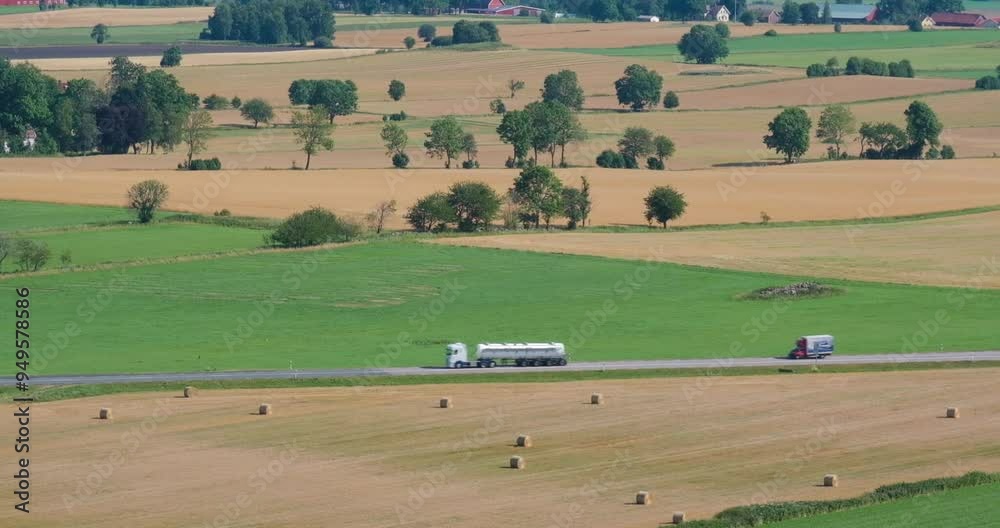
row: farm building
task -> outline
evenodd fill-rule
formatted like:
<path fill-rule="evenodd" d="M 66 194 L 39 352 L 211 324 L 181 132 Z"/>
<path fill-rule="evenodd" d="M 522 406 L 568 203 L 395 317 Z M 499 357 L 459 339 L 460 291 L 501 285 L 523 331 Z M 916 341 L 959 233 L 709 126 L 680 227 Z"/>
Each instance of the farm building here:
<path fill-rule="evenodd" d="M 731 13 L 725 5 L 713 5 L 708 8 L 706 12 L 705 17 L 710 20 L 714 20 L 720 22 L 729 22 Z"/>
<path fill-rule="evenodd" d="M 974 13 L 958 13 L 938 12 L 929 16 L 934 22 L 935 26 L 948 27 L 972 27 L 993 28 L 997 27 L 997 22 L 983 15 Z"/>
<path fill-rule="evenodd" d="M 660 22 L 660 18 L 656 16 L 648 15 L 641 15 L 637 17 L 637 21 L 655 23 Z"/>
<path fill-rule="evenodd" d="M 836 23 L 859 23 L 861 24 L 872 23 L 876 18 L 878 11 L 877 7 L 873 5 L 857 4 L 833 4 L 830 6 L 832 21 Z"/>
<path fill-rule="evenodd" d="M 922 28 L 927 29 L 932 29 L 935 25 L 934 19 L 929 16 L 925 16 L 921 21 L 921 24 Z"/>
<path fill-rule="evenodd" d="M 779 23 L 781 19 L 780 13 L 776 9 L 772 9 L 767 12 L 758 13 L 757 20 L 762 23 L 775 24 Z"/>
<path fill-rule="evenodd" d="M 501 16 L 538 16 L 546 10 L 540 8 L 524 5 L 506 5 L 503 0 L 476 0 L 469 3 L 464 12 L 472 14 L 477 14 Z"/>

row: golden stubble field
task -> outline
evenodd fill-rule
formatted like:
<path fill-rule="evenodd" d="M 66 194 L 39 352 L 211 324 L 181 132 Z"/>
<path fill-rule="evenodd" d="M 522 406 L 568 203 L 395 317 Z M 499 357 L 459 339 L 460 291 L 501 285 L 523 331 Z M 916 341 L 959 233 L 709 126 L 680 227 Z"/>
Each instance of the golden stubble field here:
<path fill-rule="evenodd" d="M 326 61 L 374 54 L 379 50 L 358 48 L 344 49 L 310 49 L 230 53 L 191 53 L 183 57 L 183 67 L 223 66 L 236 64 L 271 65 L 293 62 Z M 87 58 L 62 58 L 25 60 L 16 62 L 29 62 L 44 71 L 48 72 L 89 70 L 104 71 L 108 69 L 109 59 L 102 57 L 91 57 Z M 158 68 L 162 55 L 149 55 L 147 56 L 129 56 L 130 61 L 152 68 Z"/>
<path fill-rule="evenodd" d="M 1000 471 L 1000 392 L 995 390 L 996 369 L 896 373 L 664 379 L 533 384 L 477 384 L 366 388 L 204 391 L 187 400 L 177 394 L 127 394 L 32 405 L 32 519 L 38 527 L 265 526 L 307 528 L 330 526 L 379 527 L 401 524 L 417 527 L 605 526 L 656 528 L 678 510 L 700 519 L 733 505 L 771 500 L 824 499 L 853 496 L 887 483 L 959 474 L 971 470 Z M 633 504 L 636 490 L 651 490 L 654 504 L 644 507 Z M 535 446 L 524 450 L 512 446 L 517 434 L 531 434 Z M 527 468 L 518 471 L 505 468 L 510 455 L 524 455 Z M 834 472 L 841 478 L 839 488 L 818 487 L 824 474 Z M 962 409 L 959 421 L 941 418 L 949 405 Z M 436 404 L 441 396 L 452 396 L 455 408 L 441 410 Z M 259 403 L 272 403 L 273 416 L 255 415 Z M 114 420 L 97 420 L 99 407 L 111 407 Z M 604 394 L 604 406 L 589 405 L 593 390 Z M 0 516 L 0 525 L 14 517 L 9 509 Z M 10 438 L 11 419 L 0 426 Z"/>
<path fill-rule="evenodd" d="M 143 26 L 206 21 L 213 12 L 213 7 L 130 8 L 106 8 L 84 7 L 40 12 L 13 14 L 0 16 L 0 29 L 39 28 L 60 28 L 91 27 L 99 23 L 104 23 L 116 26 Z"/>
<path fill-rule="evenodd" d="M 774 221 L 850 218 L 918 213 L 996 204 L 1000 191 L 1000 159 L 972 159 L 943 161 L 854 161 L 682 171 L 659 171 L 583 168 L 559 169 L 555 172 L 567 185 L 578 186 L 580 176 L 587 176 L 592 184 L 593 224 L 644 224 L 642 200 L 653 186 L 671 184 L 686 195 L 690 207 L 678 225 L 758 222 L 760 211 L 767 211 Z M 135 182 L 152 178 L 166 182 L 172 193 L 167 208 L 206 213 L 225 208 L 238 215 L 281 217 L 317 204 L 342 214 L 363 215 L 379 201 L 395 199 L 403 212 L 420 197 L 463 180 L 484 181 L 503 194 L 511 185 L 519 171 L 504 169 L 420 169 L 410 170 L 378 169 L 293 171 L 264 170 L 231 170 L 216 172 L 199 172 L 168 170 L 101 170 L 95 165 L 75 168 L 54 166 L 64 160 L 29 159 L 20 167 L 0 168 L 0 198 L 69 203 L 122 205 L 127 188 Z M 392 227 L 406 227 L 401 214 L 388 223 Z"/>
<path fill-rule="evenodd" d="M 890 224 L 881 224 L 708 231 L 644 233 L 578 233 L 534 234 L 439 239 L 434 242 L 457 245 L 603 256 L 630 259 L 655 259 L 685 264 L 790 275 L 957 287 L 1000 288 L 1000 254 L 997 250 L 1000 230 L 1000 211 L 979 214 Z"/>

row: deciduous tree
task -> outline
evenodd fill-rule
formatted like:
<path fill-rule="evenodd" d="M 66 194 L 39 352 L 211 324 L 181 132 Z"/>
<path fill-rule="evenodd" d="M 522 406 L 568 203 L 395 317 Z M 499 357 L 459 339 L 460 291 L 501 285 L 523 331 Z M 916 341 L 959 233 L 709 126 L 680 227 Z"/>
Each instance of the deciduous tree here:
<path fill-rule="evenodd" d="M 307 159 L 305 170 L 309 169 L 312 156 L 323 150 L 333 150 L 335 141 L 331 138 L 333 126 L 327 122 L 328 115 L 326 109 L 314 108 L 304 112 L 298 110 L 292 114 L 291 124 L 294 136 L 302 151 L 307 154 Z"/>
<path fill-rule="evenodd" d="M 763 137 L 763 141 L 766 146 L 785 156 L 786 163 L 790 163 L 809 149 L 811 121 L 804 109 L 796 107 L 786 108 L 773 119 L 768 125 L 769 133 Z"/>

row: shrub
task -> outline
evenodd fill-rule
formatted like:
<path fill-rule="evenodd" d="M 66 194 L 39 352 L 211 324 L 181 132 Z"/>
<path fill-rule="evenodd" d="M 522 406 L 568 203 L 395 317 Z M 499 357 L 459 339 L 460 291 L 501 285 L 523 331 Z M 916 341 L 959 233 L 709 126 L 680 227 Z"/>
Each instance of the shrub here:
<path fill-rule="evenodd" d="M 608 168 L 625 168 L 625 159 L 620 153 L 610 149 L 607 149 L 600 153 L 596 159 L 596 163 L 599 167 Z"/>
<path fill-rule="evenodd" d="M 418 36 L 426 42 L 431 42 L 435 38 L 436 34 L 436 27 L 430 24 L 422 24 L 418 29 Z"/>
<path fill-rule="evenodd" d="M 771 37 L 779 36 L 778 35 L 777 31 L 773 29 L 768 29 L 764 34 L 764 36 Z"/>
<path fill-rule="evenodd" d="M 846 75 L 857 75 L 861 74 L 861 59 L 855 56 L 851 56 L 848 60 L 845 66 L 844 73 Z"/>
<path fill-rule="evenodd" d="M 432 231 L 443 231 L 449 223 L 455 221 L 455 213 L 448 201 L 448 195 L 442 192 L 438 192 L 423 197 L 416 202 L 404 216 L 414 229 L 421 232 Z"/>
<path fill-rule="evenodd" d="M 203 99 L 204 107 L 209 110 L 221 110 L 229 107 L 231 103 L 229 99 L 215 94 L 213 94 Z"/>
<path fill-rule="evenodd" d="M 360 226 L 339 218 L 330 211 L 320 207 L 314 207 L 303 212 L 294 214 L 280 224 L 273 233 L 269 235 L 268 240 L 271 244 L 282 247 L 300 247 L 313 246 L 333 242 L 347 242 L 357 237 L 360 233 Z"/>
<path fill-rule="evenodd" d="M 659 158 L 655 157 L 649 157 L 647 160 L 647 168 L 651 170 L 664 170 L 664 164 Z"/>
<path fill-rule="evenodd" d="M 60 254 L 60 264 L 65 267 L 72 265 L 72 254 L 71 250 L 67 249 Z"/>
<path fill-rule="evenodd" d="M 231 100 L 230 105 L 235 109 L 239 109 L 242 105 L 242 101 L 238 96 L 234 96 Z"/>
<path fill-rule="evenodd" d="M 213 216 L 220 217 L 227 217 L 231 216 L 231 212 L 227 209 L 225 208 L 220 210 L 213 213 Z"/>
<path fill-rule="evenodd" d="M 975 85 L 975 89 L 992 90 L 996 90 L 1000 89 L 1000 76 L 986 76 L 976 80 Z"/>
<path fill-rule="evenodd" d="M 392 156 L 392 163 L 394 167 L 399 168 L 405 168 L 409 165 L 410 160 L 409 156 L 405 153 L 397 153 Z"/>
<path fill-rule="evenodd" d="M 496 98 L 490 102 L 489 106 L 492 113 L 497 114 L 502 114 L 506 113 L 506 106 L 501 98 Z"/>
<path fill-rule="evenodd" d="M 212 40 L 212 33 L 210 29 L 208 28 L 203 28 L 200 33 L 198 38 L 200 39 L 198 40 Z"/>
<path fill-rule="evenodd" d="M 479 164 L 477 160 L 466 160 L 462 161 L 462 168 L 465 169 L 474 169 L 479 168 Z"/>
<path fill-rule="evenodd" d="M 314 47 L 324 49 L 333 47 L 333 44 L 330 38 L 325 36 L 319 36 L 314 39 L 313 44 Z"/>
<path fill-rule="evenodd" d="M 639 167 L 638 160 L 634 157 L 622 154 L 622 156 L 624 163 L 624 168 L 629 169 L 638 169 Z"/>
<path fill-rule="evenodd" d="M 677 94 L 673 91 L 668 91 L 664 96 L 663 104 L 666 109 L 670 109 L 675 108 L 679 106 L 679 98 Z"/>
<path fill-rule="evenodd" d="M 438 37 L 434 37 L 430 42 L 431 47 L 442 47 L 451 46 L 453 43 L 453 38 L 450 36 L 442 36 Z"/>
<path fill-rule="evenodd" d="M 408 36 L 404 38 L 403 42 L 406 49 L 411 49 L 415 46 L 416 42 L 416 41 L 412 36 Z"/>
<path fill-rule="evenodd" d="M 495 24 L 489 21 L 482 21 L 476 22 L 464 20 L 460 20 L 454 24 L 451 38 L 454 44 L 467 44 L 483 42 L 500 42 L 499 32 Z"/>
<path fill-rule="evenodd" d="M 547 11 L 541 13 L 540 17 L 540 22 L 544 24 L 551 24 L 555 22 L 555 19 L 553 15 Z"/>
<path fill-rule="evenodd" d="M 728 24 L 723 22 L 719 22 L 713 27 L 718 35 L 723 38 L 729 38 L 731 33 Z"/>
<path fill-rule="evenodd" d="M 922 32 L 924 28 L 920 20 L 915 19 L 908 22 L 908 27 L 909 31 L 916 32 Z"/>
<path fill-rule="evenodd" d="M 825 64 L 815 63 L 808 66 L 806 70 L 807 77 L 824 77 L 829 76 L 829 70 Z"/>
<path fill-rule="evenodd" d="M 842 31 L 842 27 L 841 23 L 838 23 L 834 24 L 834 29 L 835 33 L 841 33 Z"/>
<path fill-rule="evenodd" d="M 408 117 L 404 110 L 398 113 L 390 114 L 386 117 L 388 121 L 405 121 Z"/>
<path fill-rule="evenodd" d="M 940 155 L 941 159 L 954 159 L 956 154 L 954 148 L 950 145 L 943 145 L 940 150 Z"/>
<path fill-rule="evenodd" d="M 751 10 L 745 9 L 741 14 L 739 18 L 740 22 L 749 27 L 754 25 L 756 22 L 754 14 Z"/>
<path fill-rule="evenodd" d="M 181 49 L 176 46 L 172 46 L 164 51 L 160 63 L 160 67 L 175 67 L 180 65 L 183 57 Z"/>
<path fill-rule="evenodd" d="M 127 193 L 128 206 L 136 211 L 138 219 L 140 223 L 148 223 L 153 219 L 155 211 L 165 202 L 169 195 L 169 191 L 167 185 L 157 180 L 146 180 L 137 183 L 130 187 Z"/>
<path fill-rule="evenodd" d="M 217 158 L 214 157 L 210 159 L 192 159 L 190 163 L 183 163 L 178 166 L 179 169 L 196 171 L 213 170 L 221 170 L 222 166 L 221 161 Z"/>

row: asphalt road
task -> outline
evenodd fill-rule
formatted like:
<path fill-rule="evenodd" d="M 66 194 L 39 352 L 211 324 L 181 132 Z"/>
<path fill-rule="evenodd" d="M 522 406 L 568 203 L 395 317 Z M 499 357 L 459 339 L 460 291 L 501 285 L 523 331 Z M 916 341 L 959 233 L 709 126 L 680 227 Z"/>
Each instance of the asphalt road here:
<path fill-rule="evenodd" d="M 287 370 L 133 374 L 31 376 L 32 385 L 72 385 L 152 382 L 175 382 L 258 379 L 337 378 L 426 375 L 472 375 L 488 373 L 505 374 L 521 372 L 560 371 L 593 371 L 659 369 L 680 369 L 687 368 L 712 370 L 737 367 L 779 367 L 808 365 L 814 363 L 826 365 L 915 363 L 966 361 L 1000 361 L 1000 351 L 984 351 L 980 352 L 948 352 L 911 354 L 837 355 L 821 360 L 790 360 L 782 358 L 742 358 L 590 362 L 574 362 L 562 367 L 513 367 L 450 369 L 443 367 L 403 367 L 379 369 L 343 369 Z M 15 382 L 12 376 L 0 377 L 0 386 L 11 386 Z"/>

